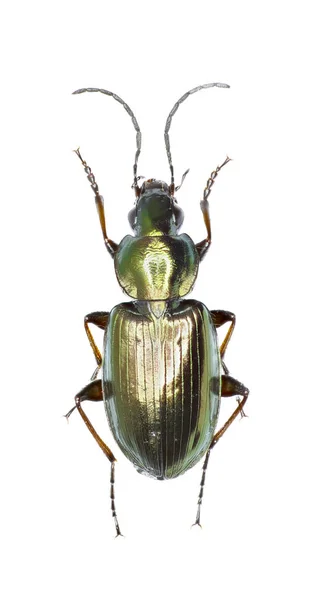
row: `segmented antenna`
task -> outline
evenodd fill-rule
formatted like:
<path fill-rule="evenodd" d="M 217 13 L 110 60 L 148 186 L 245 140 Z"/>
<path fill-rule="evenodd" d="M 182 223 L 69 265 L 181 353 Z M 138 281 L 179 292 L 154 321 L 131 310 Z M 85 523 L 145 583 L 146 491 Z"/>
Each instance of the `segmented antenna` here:
<path fill-rule="evenodd" d="M 94 88 L 84 88 L 76 90 L 72 94 L 80 94 L 86 92 L 98 92 L 112 97 L 118 102 L 122 105 L 131 118 L 134 127 L 136 131 L 136 148 L 135 161 L 133 167 L 134 179 L 134 183 L 133 185 L 136 190 L 137 186 L 137 166 L 138 160 L 141 150 L 141 145 L 142 137 L 140 129 L 137 121 L 135 116 L 133 112 L 130 108 L 119 96 L 112 92 L 104 89 Z"/>
<path fill-rule="evenodd" d="M 170 169 L 171 177 L 171 189 L 174 194 L 174 168 L 173 168 L 171 152 L 170 148 L 169 131 L 171 124 L 173 115 L 175 114 L 178 109 L 180 104 L 186 100 L 189 96 L 201 90 L 213 87 L 227 88 L 231 87 L 227 84 L 223 83 L 210 83 L 195 87 L 184 94 L 175 104 L 170 112 L 166 121 L 165 129 L 164 134 L 166 150 Z"/>

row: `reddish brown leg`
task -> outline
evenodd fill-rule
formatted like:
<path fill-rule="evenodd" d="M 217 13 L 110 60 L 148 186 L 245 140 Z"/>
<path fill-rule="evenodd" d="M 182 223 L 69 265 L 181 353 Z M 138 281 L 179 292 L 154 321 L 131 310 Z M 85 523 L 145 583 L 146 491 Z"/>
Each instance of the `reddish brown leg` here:
<path fill-rule="evenodd" d="M 102 364 L 102 357 L 100 352 L 95 342 L 94 338 L 88 324 L 93 324 L 100 328 L 100 329 L 105 330 L 108 324 L 109 316 L 109 312 L 101 312 L 97 311 L 89 314 L 84 317 L 84 324 L 86 333 L 97 363 L 97 367 L 91 377 L 91 381 L 95 380 L 100 369 Z M 68 419 L 73 412 L 76 408 L 75 404 L 64 416 Z M 102 400 L 102 397 L 91 398 L 92 401 L 97 401 Z"/>
<path fill-rule="evenodd" d="M 88 429 L 105 455 L 111 463 L 111 468 L 110 481 L 111 485 L 110 492 L 112 516 L 114 520 L 117 536 L 122 535 L 120 529 L 116 513 L 114 488 L 115 478 L 115 465 L 116 459 L 110 449 L 101 438 L 98 434 L 81 406 L 81 402 L 86 400 L 95 401 L 103 400 L 102 384 L 101 380 L 95 380 L 86 386 L 76 395 L 75 400 L 76 407 Z"/>
<path fill-rule="evenodd" d="M 104 201 L 103 196 L 100 195 L 98 186 L 93 173 L 92 173 L 91 169 L 81 155 L 79 149 L 74 151 L 79 158 L 83 166 L 88 179 L 90 183 L 95 196 L 96 207 L 98 212 L 100 223 L 101 228 L 106 248 L 113 258 L 118 246 L 117 244 L 107 236 L 106 227 L 105 215 L 104 208 Z"/>
<path fill-rule="evenodd" d="M 95 380 L 95 381 L 88 385 L 91 386 L 90 391 L 90 395 L 86 396 L 86 394 L 80 396 L 79 402 L 84 402 L 82 401 L 88 400 L 94 402 L 104 401 L 103 400 L 102 391 L 102 385 L 101 380 Z M 77 407 L 76 404 L 64 415 L 67 420 L 68 420 L 70 416 Z M 82 391 L 86 390 L 88 386 L 86 386 Z"/>
<path fill-rule="evenodd" d="M 223 359 L 229 342 L 235 327 L 236 321 L 236 316 L 232 313 L 228 311 L 220 310 L 212 310 L 211 313 L 212 319 L 216 328 L 216 329 L 228 322 L 231 322 L 230 326 L 222 343 L 220 347 L 220 353 L 222 364 L 223 369 L 226 375 L 228 375 L 229 371 Z M 243 409 L 241 409 L 240 413 L 242 417 L 247 417 Z"/>
<path fill-rule="evenodd" d="M 207 238 L 195 245 L 199 256 L 200 260 L 203 259 L 211 244 L 211 226 L 209 208 L 208 197 L 210 193 L 215 180 L 219 172 L 231 159 L 228 157 L 226 157 L 225 161 L 212 172 L 207 182 L 206 186 L 204 190 L 203 199 L 200 203 L 204 221 L 206 227 L 207 233 Z"/>
<path fill-rule="evenodd" d="M 220 354 L 222 361 L 222 363 L 225 374 L 228 374 L 229 372 L 223 360 L 228 344 L 230 340 L 235 327 L 236 322 L 236 318 L 234 314 L 228 311 L 220 310 L 214 310 L 210 311 L 214 325 L 215 325 L 216 329 L 230 321 L 230 325 L 226 335 L 220 347 Z"/>
<path fill-rule="evenodd" d="M 102 364 L 102 357 L 100 352 L 95 342 L 94 338 L 88 324 L 93 324 L 105 331 L 108 324 L 109 316 L 109 312 L 100 312 L 96 311 L 85 316 L 84 321 L 85 330 L 90 344 L 94 354 L 97 363 L 97 367 L 92 375 L 91 380 L 92 381 L 96 378 L 100 368 Z"/>
<path fill-rule="evenodd" d="M 221 379 L 222 383 L 221 396 L 224 397 L 236 396 L 240 395 L 243 397 L 241 401 L 238 400 L 238 407 L 237 407 L 221 429 L 215 434 L 207 452 L 202 469 L 202 476 L 200 484 L 200 490 L 198 500 L 198 506 L 195 524 L 201 526 L 200 521 L 200 515 L 207 468 L 209 460 L 210 452 L 230 426 L 237 416 L 238 414 L 242 414 L 243 408 L 247 400 L 250 391 L 240 382 L 228 375 L 224 374 Z"/>

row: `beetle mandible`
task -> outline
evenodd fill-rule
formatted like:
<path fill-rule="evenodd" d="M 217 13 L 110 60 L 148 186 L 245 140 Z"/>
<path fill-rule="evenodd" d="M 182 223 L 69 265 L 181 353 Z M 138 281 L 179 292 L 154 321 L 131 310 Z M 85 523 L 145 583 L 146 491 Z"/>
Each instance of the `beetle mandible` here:
<path fill-rule="evenodd" d="M 93 190 L 105 245 L 114 262 L 116 275 L 121 288 L 134 300 L 117 305 L 110 312 L 93 312 L 84 318 L 85 330 L 94 353 L 97 365 L 90 382 L 75 396 L 75 406 L 66 414 L 67 419 L 76 408 L 101 449 L 111 463 L 111 508 L 118 537 L 121 533 L 116 513 L 114 490 L 116 457 L 97 433 L 82 407 L 84 401 L 103 401 L 111 431 L 119 447 L 139 472 L 160 480 L 177 477 L 192 467 L 204 456 L 195 524 L 200 526 L 200 514 L 206 473 L 210 452 L 237 416 L 245 416 L 243 411 L 249 392 L 245 386 L 230 375 L 223 358 L 235 326 L 235 314 L 224 310 L 209 310 L 199 301 L 182 299 L 191 291 L 197 276 L 199 265 L 211 245 L 211 228 L 208 198 L 218 173 L 230 161 L 229 157 L 210 174 L 200 203 L 207 234 L 206 238 L 196 245 L 187 234 L 179 234 L 184 216 L 174 195 L 180 188 L 187 172 L 183 176 L 180 185 L 176 186 L 169 139 L 169 131 L 172 119 L 180 104 L 199 90 L 212 87 L 229 88 L 228 84 L 210 83 L 190 89 L 176 102 L 167 119 L 164 133 L 165 143 L 171 176 L 170 184 L 154 179 L 145 180 L 140 186 L 137 174 L 137 164 L 141 149 L 141 131 L 132 110 L 119 96 L 107 90 L 95 88 L 79 89 L 73 93 L 100 92 L 113 98 L 122 105 L 131 118 L 136 132 L 136 151 L 133 169 L 133 185 L 135 196 L 135 205 L 128 217 L 134 236 L 127 235 L 118 245 L 107 236 L 103 199 L 91 169 L 82 157 L 79 150 L 75 151 L 81 161 Z M 215 433 L 221 397 L 237 396 L 238 405 L 224 425 Z M 90 323 L 104 330 L 103 357 L 96 344 L 90 328 Z M 227 323 L 229 327 L 221 346 L 217 342 L 217 328 Z M 102 366 L 102 379 L 96 378 Z"/>

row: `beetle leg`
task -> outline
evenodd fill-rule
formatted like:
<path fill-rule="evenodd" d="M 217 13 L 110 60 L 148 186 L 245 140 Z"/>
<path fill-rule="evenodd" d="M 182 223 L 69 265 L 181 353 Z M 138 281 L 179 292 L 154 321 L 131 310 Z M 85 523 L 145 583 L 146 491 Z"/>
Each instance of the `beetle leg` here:
<path fill-rule="evenodd" d="M 81 402 L 85 400 L 98 401 L 103 400 L 102 384 L 101 380 L 95 380 L 90 383 L 81 390 L 75 397 L 75 405 L 88 429 L 105 455 L 111 463 L 111 468 L 110 481 L 111 485 L 110 492 L 112 516 L 114 520 L 117 536 L 122 535 L 120 529 L 116 513 L 115 504 L 114 484 L 115 482 L 115 465 L 116 459 L 110 449 L 101 438 L 98 434 L 81 406 Z"/>
<path fill-rule="evenodd" d="M 238 415 L 243 413 L 243 408 L 248 398 L 249 390 L 240 382 L 229 375 L 224 374 L 221 378 L 222 385 L 221 392 L 221 397 L 228 397 L 241 395 L 243 397 L 241 401 L 238 401 L 238 406 L 224 425 L 215 435 L 210 445 L 210 450 L 213 448 L 229 427 Z"/>
<path fill-rule="evenodd" d="M 241 383 L 237 380 L 226 374 L 221 377 L 222 384 L 221 395 L 223 397 L 237 396 L 239 395 L 243 396 L 242 401 L 238 400 L 238 406 L 223 426 L 214 436 L 212 441 L 206 454 L 202 469 L 202 476 L 200 484 L 200 490 L 198 500 L 198 506 L 195 524 L 200 526 L 200 515 L 207 468 L 209 460 L 210 452 L 232 423 L 239 414 L 243 414 L 243 408 L 247 400 L 250 391 Z"/>
<path fill-rule="evenodd" d="M 103 398 L 101 393 L 100 392 L 101 384 L 101 380 L 95 380 L 95 383 L 97 386 L 96 390 L 93 386 L 92 392 L 92 396 L 90 397 L 85 397 L 87 396 L 80 397 L 80 402 L 87 400 L 95 402 L 103 401 Z M 63 416 L 67 419 L 67 422 L 69 418 L 73 412 L 77 407 L 76 404 Z"/>
<path fill-rule="evenodd" d="M 102 357 L 100 352 L 95 342 L 94 338 L 88 324 L 93 324 L 105 331 L 108 324 L 109 318 L 109 312 L 98 312 L 98 311 L 86 315 L 84 319 L 84 324 L 86 333 L 97 363 L 97 367 L 91 377 L 91 381 L 95 380 L 100 369 L 102 364 Z"/>
<path fill-rule="evenodd" d="M 228 330 L 223 342 L 220 347 L 220 353 L 222 364 L 223 369 L 226 375 L 228 375 L 229 371 L 223 359 L 229 342 L 235 327 L 236 322 L 236 318 L 235 314 L 229 311 L 219 310 L 210 311 L 214 325 L 217 328 L 226 323 L 229 322 L 231 323 Z M 240 413 L 243 418 L 246 416 L 242 407 Z"/>
<path fill-rule="evenodd" d="M 210 195 L 211 189 L 217 176 L 219 172 L 231 159 L 227 156 L 224 162 L 215 169 L 211 174 L 208 180 L 203 194 L 203 198 L 200 204 L 207 233 L 207 238 L 197 244 L 196 245 L 196 249 L 199 255 L 200 260 L 203 259 L 211 244 L 211 226 L 209 209 L 208 196 Z"/>
<path fill-rule="evenodd" d="M 220 347 L 220 354 L 222 362 L 223 369 L 226 374 L 230 373 L 223 361 L 227 346 L 230 340 L 234 330 L 236 322 L 236 316 L 232 313 L 228 311 L 220 310 L 213 310 L 210 311 L 212 319 L 216 329 L 230 321 L 230 325 L 223 342 Z"/>
<path fill-rule="evenodd" d="M 81 161 L 88 179 L 94 192 L 95 196 L 96 207 L 98 212 L 100 223 L 101 228 L 105 244 L 108 251 L 113 258 L 118 246 L 117 244 L 107 236 L 106 229 L 105 215 L 104 208 L 104 198 L 100 195 L 98 185 L 92 172 L 91 169 L 83 159 L 78 148 L 75 152 Z"/>
<path fill-rule="evenodd" d="M 93 385 L 92 392 L 93 392 L 91 396 L 92 397 L 81 397 L 79 401 L 82 402 L 86 400 L 96 402 L 103 401 L 103 398 L 101 393 L 100 392 L 101 384 L 101 380 L 96 380 L 96 379 L 91 383 L 96 383 L 97 385 L 96 393 L 95 394 L 95 389 Z M 105 382 L 105 387 L 108 395 L 107 398 L 110 398 L 109 393 L 111 393 L 112 385 L 111 387 L 110 382 L 106 381 L 108 382 Z M 67 420 L 67 422 L 70 416 L 76 408 L 76 403 L 64 416 Z"/>
<path fill-rule="evenodd" d="M 97 375 L 101 367 L 102 363 L 102 357 L 100 352 L 96 344 L 92 333 L 89 327 L 89 324 L 93 324 L 101 329 L 105 330 L 108 324 L 109 316 L 108 312 L 97 311 L 97 312 L 90 313 L 84 317 L 84 324 L 86 333 L 97 363 L 97 366 L 93 373 L 91 377 L 91 381 L 96 380 Z M 76 404 L 67 412 L 65 416 L 67 420 L 76 408 Z M 86 399 L 90 400 L 95 401 L 103 400 L 103 398 L 93 397 L 95 398 L 84 398 L 80 400 L 82 401 Z"/>

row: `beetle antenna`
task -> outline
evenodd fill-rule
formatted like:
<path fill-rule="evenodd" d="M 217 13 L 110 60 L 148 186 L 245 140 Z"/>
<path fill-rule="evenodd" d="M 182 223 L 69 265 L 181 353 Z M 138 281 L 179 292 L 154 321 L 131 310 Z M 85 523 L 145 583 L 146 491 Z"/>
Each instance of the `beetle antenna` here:
<path fill-rule="evenodd" d="M 178 109 L 180 104 L 186 100 L 189 96 L 201 90 L 213 87 L 227 88 L 231 87 L 227 84 L 223 83 L 216 82 L 218 83 L 210 83 L 198 86 L 190 90 L 183 95 L 175 104 L 170 112 L 166 121 L 164 136 L 167 155 L 170 169 L 171 177 L 171 186 L 170 184 L 171 193 L 173 194 L 175 190 L 174 179 L 174 168 L 173 168 L 171 152 L 170 148 L 169 131 L 171 124 L 173 116 Z"/>
<path fill-rule="evenodd" d="M 137 183 L 138 179 L 137 174 L 137 166 L 138 160 L 141 150 L 141 145 L 142 137 L 140 129 L 136 118 L 133 112 L 130 108 L 119 96 L 112 92 L 104 89 L 94 88 L 83 88 L 77 90 L 72 93 L 75 94 L 80 94 L 86 92 L 99 92 L 112 97 L 118 102 L 122 105 L 131 118 L 134 127 L 136 131 L 136 146 L 135 161 L 133 166 L 133 170 L 134 178 L 133 186 L 137 195 L 138 195 L 139 189 Z"/>

